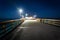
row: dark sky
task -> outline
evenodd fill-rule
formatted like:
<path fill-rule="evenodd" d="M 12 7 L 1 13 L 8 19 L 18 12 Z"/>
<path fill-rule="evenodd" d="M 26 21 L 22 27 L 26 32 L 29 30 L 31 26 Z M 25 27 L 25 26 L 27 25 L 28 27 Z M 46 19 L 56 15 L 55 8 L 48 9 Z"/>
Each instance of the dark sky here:
<path fill-rule="evenodd" d="M 0 19 L 7 19 L 8 18 L 12 19 L 16 18 L 20 18 L 19 12 L 18 12 L 17 8 L 22 8 L 24 11 L 25 14 L 26 12 L 30 14 L 31 15 L 37 14 L 36 15 L 38 16 L 36 17 L 45 18 L 58 18 L 59 20 L 60 16 L 60 1 L 58 0 L 0 0 Z"/>

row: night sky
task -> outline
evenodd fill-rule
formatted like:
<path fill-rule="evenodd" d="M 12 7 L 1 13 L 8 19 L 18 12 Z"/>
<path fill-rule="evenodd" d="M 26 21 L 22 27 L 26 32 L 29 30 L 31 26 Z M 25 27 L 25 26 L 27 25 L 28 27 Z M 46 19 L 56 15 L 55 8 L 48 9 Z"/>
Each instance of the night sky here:
<path fill-rule="evenodd" d="M 60 19 L 60 1 L 58 0 L 0 0 L 0 20 L 3 19 L 16 19 L 20 18 L 20 15 L 17 8 L 22 8 L 24 11 L 24 13 L 29 13 L 27 14 L 32 15 L 36 14 L 38 16 L 36 17 L 43 18 L 49 18 Z"/>

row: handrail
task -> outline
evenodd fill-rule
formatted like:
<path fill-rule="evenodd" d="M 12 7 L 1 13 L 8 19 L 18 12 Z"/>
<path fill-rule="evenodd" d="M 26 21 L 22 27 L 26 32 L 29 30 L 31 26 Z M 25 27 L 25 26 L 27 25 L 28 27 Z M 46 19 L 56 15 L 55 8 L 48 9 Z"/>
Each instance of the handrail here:
<path fill-rule="evenodd" d="M 14 22 L 19 20 L 21 19 L 16 19 L 18 20 L 11 20 L 0 22 L 0 24 L 9 23 Z"/>
<path fill-rule="evenodd" d="M 15 27 L 23 22 L 20 20 L 10 20 L 8 21 L 0 22 L 0 25 L 2 24 L 2 26 L 1 26 L 0 27 L 1 28 L 2 27 L 2 29 L 0 30 L 1 32 L 0 33 L 0 37 L 4 36 L 6 34 L 11 31 L 15 28 L 17 28 Z M 10 24 L 10 25 L 9 26 L 9 24 Z"/>
<path fill-rule="evenodd" d="M 41 19 L 42 23 L 45 23 L 57 26 L 60 26 L 60 20 L 52 19 Z"/>

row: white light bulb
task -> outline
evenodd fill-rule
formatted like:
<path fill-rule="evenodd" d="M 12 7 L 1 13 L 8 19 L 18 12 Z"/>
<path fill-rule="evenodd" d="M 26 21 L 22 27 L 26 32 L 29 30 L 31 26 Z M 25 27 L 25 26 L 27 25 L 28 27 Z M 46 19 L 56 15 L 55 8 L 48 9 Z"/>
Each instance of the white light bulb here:
<path fill-rule="evenodd" d="M 21 9 L 18 10 L 20 11 L 18 12 L 23 13 L 23 10 Z"/>

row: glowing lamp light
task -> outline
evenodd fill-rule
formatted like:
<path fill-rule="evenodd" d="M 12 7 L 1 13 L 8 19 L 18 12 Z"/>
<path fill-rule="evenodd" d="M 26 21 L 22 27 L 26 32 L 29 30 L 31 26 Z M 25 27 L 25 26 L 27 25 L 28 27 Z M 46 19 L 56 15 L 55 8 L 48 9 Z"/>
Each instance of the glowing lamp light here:
<path fill-rule="evenodd" d="M 28 15 L 29 14 L 25 14 L 26 18 Z"/>
<path fill-rule="evenodd" d="M 25 17 L 25 19 L 26 19 L 30 20 L 34 18 L 32 17 Z"/>
<path fill-rule="evenodd" d="M 18 10 L 20 11 L 18 12 L 23 13 L 23 10 L 21 9 Z"/>
<path fill-rule="evenodd" d="M 19 13 L 22 18 L 24 18 L 23 11 L 23 9 L 18 9 Z"/>

